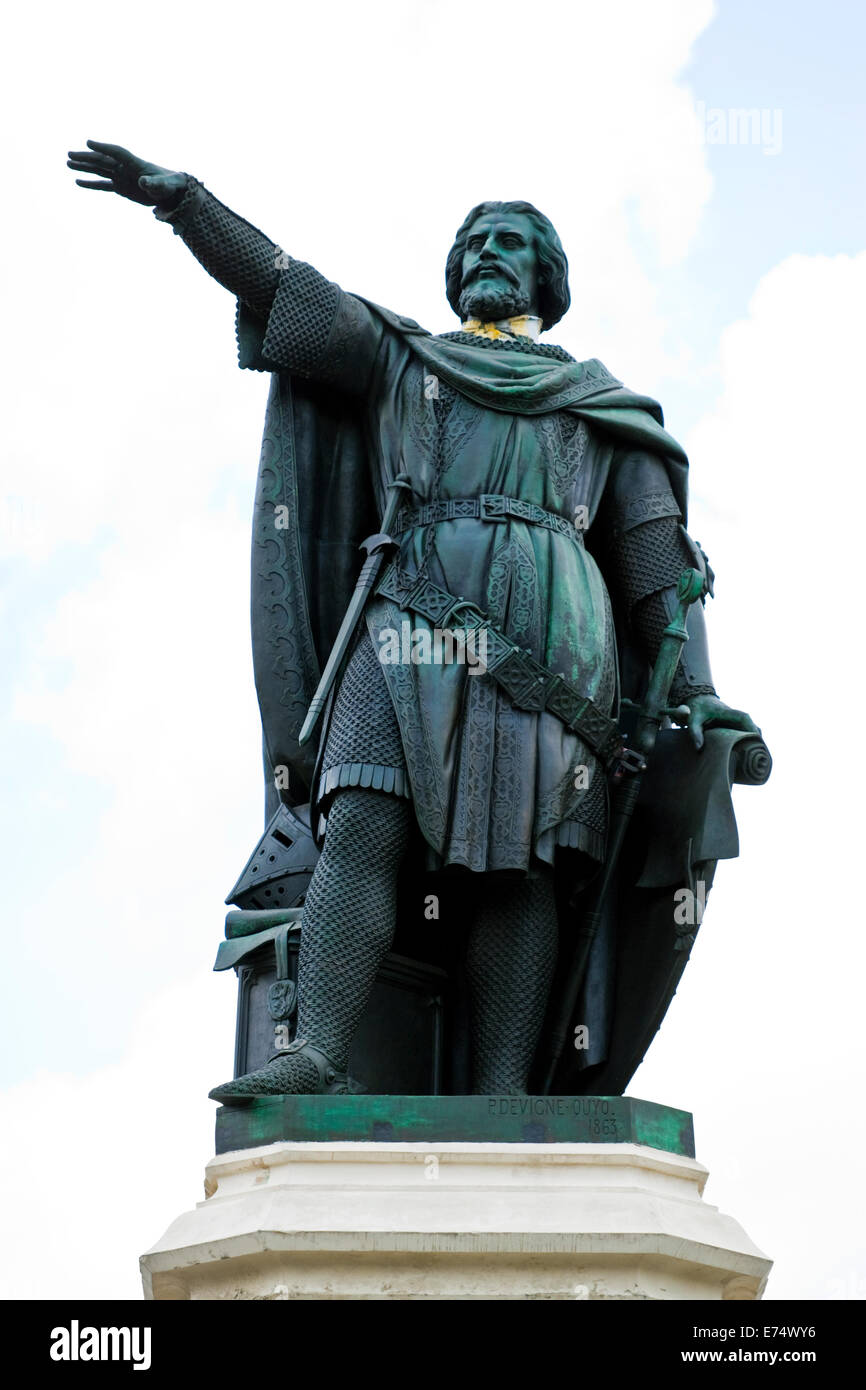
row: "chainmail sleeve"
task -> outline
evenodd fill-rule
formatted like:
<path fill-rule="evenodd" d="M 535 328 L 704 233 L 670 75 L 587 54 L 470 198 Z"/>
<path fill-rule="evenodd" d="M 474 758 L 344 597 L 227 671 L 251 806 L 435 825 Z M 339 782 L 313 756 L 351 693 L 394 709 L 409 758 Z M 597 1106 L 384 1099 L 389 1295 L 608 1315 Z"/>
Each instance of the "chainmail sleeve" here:
<path fill-rule="evenodd" d="M 634 450 L 620 458 L 604 513 L 608 532 L 609 572 L 627 619 L 649 663 L 654 665 L 664 630 L 676 612 L 675 588 L 680 572 L 694 563 L 681 531 L 681 515 L 661 461 L 648 454 Z M 687 703 L 690 696 L 716 693 L 711 675 L 702 610 L 695 604 L 688 617 L 689 641 L 685 646 L 671 691 L 672 704 Z"/>
<path fill-rule="evenodd" d="M 212 276 L 260 317 L 266 319 L 271 309 L 279 283 L 279 258 L 283 253 L 267 236 L 221 203 L 197 180 L 189 176 L 186 191 L 177 206 L 153 210 L 157 219 L 168 222 L 208 272 Z"/>
<path fill-rule="evenodd" d="M 187 187 L 179 201 L 153 210 L 157 219 L 169 223 L 208 272 L 261 321 L 261 352 L 272 369 L 280 369 L 353 392 L 364 391 L 369 381 L 382 335 L 381 321 L 373 316 L 362 301 L 344 292 L 312 266 L 288 255 L 264 234 L 220 202 L 197 180 L 187 175 Z"/>

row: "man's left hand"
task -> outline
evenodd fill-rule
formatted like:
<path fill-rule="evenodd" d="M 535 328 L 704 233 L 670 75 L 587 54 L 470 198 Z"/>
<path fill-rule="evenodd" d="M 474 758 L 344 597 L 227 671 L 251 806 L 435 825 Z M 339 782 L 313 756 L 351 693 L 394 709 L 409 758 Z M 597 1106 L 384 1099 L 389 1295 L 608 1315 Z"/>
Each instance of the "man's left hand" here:
<path fill-rule="evenodd" d="M 690 713 L 687 723 L 688 732 L 696 748 L 700 750 L 704 743 L 704 730 L 708 727 L 720 727 L 745 731 L 760 736 L 761 730 L 746 712 L 728 706 L 715 695 L 701 694 L 693 697 L 689 702 Z"/>

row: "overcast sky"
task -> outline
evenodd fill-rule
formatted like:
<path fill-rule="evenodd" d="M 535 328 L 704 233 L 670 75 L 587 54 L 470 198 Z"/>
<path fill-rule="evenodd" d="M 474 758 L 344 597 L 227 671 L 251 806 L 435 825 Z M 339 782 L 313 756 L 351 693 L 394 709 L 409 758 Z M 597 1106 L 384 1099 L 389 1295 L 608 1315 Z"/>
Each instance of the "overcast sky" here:
<path fill-rule="evenodd" d="M 196 175 L 224 201 L 337 282 L 441 331 L 456 326 L 444 297 L 444 256 L 467 209 L 482 198 L 530 198 L 555 221 L 571 263 L 572 310 L 552 336 L 579 357 L 597 356 L 632 388 L 657 396 L 692 460 L 692 526 L 718 573 L 709 626 L 717 689 L 760 723 L 776 763 L 767 787 L 735 789 L 742 858 L 722 865 L 681 991 L 629 1094 L 694 1111 L 698 1156 L 712 1172 L 705 1197 L 735 1217 L 776 1263 L 767 1297 L 866 1297 L 861 1184 L 849 1160 L 862 1152 L 861 664 L 864 447 L 856 421 L 865 378 L 864 10 L 843 0 L 721 0 L 513 3 L 344 3 L 81 4 L 19 7 L 7 22 L 5 273 L 3 484 L 0 502 L 4 909 L 0 1297 L 141 1297 L 136 1259 L 200 1193 L 215 1109 L 205 1092 L 232 1072 L 234 978 L 210 974 L 228 891 L 262 828 L 259 735 L 249 650 L 249 524 L 267 379 L 236 370 L 232 301 L 146 208 L 76 188 L 64 153 L 95 137 Z M 759 112 L 744 144 L 736 110 Z"/>

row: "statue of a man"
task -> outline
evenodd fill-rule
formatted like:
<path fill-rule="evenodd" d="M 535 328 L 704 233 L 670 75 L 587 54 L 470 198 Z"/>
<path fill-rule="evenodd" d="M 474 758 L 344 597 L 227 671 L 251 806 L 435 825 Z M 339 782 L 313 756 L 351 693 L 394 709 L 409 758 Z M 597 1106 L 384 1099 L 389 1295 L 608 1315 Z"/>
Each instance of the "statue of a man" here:
<path fill-rule="evenodd" d="M 566 258 L 551 222 L 527 202 L 481 202 L 461 225 L 446 264 L 446 292 L 461 328 L 439 336 L 337 287 L 225 207 L 193 177 L 144 162 L 118 146 L 93 142 L 69 158 L 81 184 L 153 206 L 212 275 L 237 297 L 241 363 L 274 374 L 262 466 L 291 457 L 296 551 L 306 568 L 288 563 L 276 533 L 267 540 L 284 590 L 279 607 L 286 620 L 257 674 L 269 765 L 285 759 L 327 830 L 304 906 L 299 964 L 297 1041 L 262 1068 L 214 1089 L 212 1097 L 229 1103 L 260 1095 L 346 1091 L 350 1044 L 394 934 L 398 870 L 416 827 L 424 838 L 429 868 L 463 874 L 474 904 L 466 951 L 472 1038 L 472 1090 L 488 1094 L 525 1094 L 558 958 L 556 875 L 565 874 L 573 888 L 591 882 L 604 857 L 608 820 L 608 781 L 620 692 L 630 679 L 624 660 L 650 668 L 673 610 L 676 579 L 697 553 L 685 533 L 687 462 L 654 401 L 630 392 L 596 360 L 578 363 L 565 350 L 539 341 L 570 306 Z M 369 602 L 323 726 L 315 768 L 297 746 L 298 729 L 323 659 L 321 633 L 334 630 L 341 604 L 364 496 L 382 513 L 399 473 L 412 483 L 393 530 L 399 553 Z M 496 677 L 466 661 L 383 660 L 384 647 L 408 620 L 415 649 L 470 610 L 483 612 L 514 655 Z M 701 605 L 695 605 L 672 699 L 698 748 L 708 725 L 758 733 L 749 716 L 717 698 L 710 671 Z M 265 712 L 269 698 L 285 723 L 280 735 Z"/>

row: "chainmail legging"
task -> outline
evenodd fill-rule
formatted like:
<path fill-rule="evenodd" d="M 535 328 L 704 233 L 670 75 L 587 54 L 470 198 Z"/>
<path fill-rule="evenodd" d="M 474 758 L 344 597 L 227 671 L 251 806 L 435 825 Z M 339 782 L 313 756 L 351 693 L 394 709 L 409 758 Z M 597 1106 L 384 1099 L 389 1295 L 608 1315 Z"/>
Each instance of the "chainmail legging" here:
<path fill-rule="evenodd" d="M 473 1088 L 475 1094 L 524 1094 L 547 1003 L 556 962 L 558 930 L 553 883 L 550 873 L 543 870 L 539 875 L 494 890 L 481 888 L 468 941 L 467 974 L 470 988 Z"/>
<path fill-rule="evenodd" d="M 309 1044 L 327 1057 L 337 1073 L 345 1071 L 351 1039 L 365 1009 L 380 964 L 391 943 L 395 931 L 397 874 L 407 844 L 412 814 L 409 801 L 368 789 L 344 789 L 336 795 L 329 814 L 326 840 L 307 893 L 303 912 L 298 976 L 299 1014 L 296 1042 Z M 302 1051 L 288 1051 L 271 1059 L 267 1065 L 209 1093 L 214 1099 L 229 1100 L 260 1095 L 317 1093 L 320 1073 L 314 1060 Z"/>
<path fill-rule="evenodd" d="M 325 1052 L 340 1072 L 347 1068 L 350 1043 L 366 1007 L 380 966 L 395 932 L 397 873 L 408 843 L 412 814 L 409 801 L 369 789 L 347 788 L 334 794 L 324 847 L 306 896 L 302 925 L 298 981 L 299 1011 L 297 1036 Z M 514 884 L 476 884 L 467 953 L 473 1044 L 473 1090 L 480 1094 L 524 1093 L 544 1013 L 556 959 L 557 923 L 552 878 L 545 872 Z M 318 1073 L 312 1060 L 300 1053 L 280 1057 L 242 1086 L 247 1094 L 271 1092 L 276 1069 L 282 1093 L 308 1093 L 317 1090 Z"/>
<path fill-rule="evenodd" d="M 396 873 L 406 847 L 412 812 L 408 802 L 364 789 L 344 789 L 335 795 L 329 816 L 325 845 L 306 898 L 301 938 L 298 1035 L 320 1046 L 342 1071 L 346 1068 L 350 1043 L 367 1003 L 379 966 L 393 939 L 396 911 Z M 526 1090 L 529 1070 L 539 1036 L 556 961 L 558 923 L 551 874 L 544 872 L 522 881 L 490 887 L 477 883 L 467 950 L 467 966 L 472 1024 L 473 1090 L 480 1094 L 522 1093 Z"/>
<path fill-rule="evenodd" d="M 335 794 L 330 810 L 324 846 L 306 896 L 302 921 L 298 982 L 299 1012 L 297 1034 L 328 1054 L 339 1070 L 346 1070 L 350 1043 L 368 1001 L 380 965 L 391 944 L 395 930 L 397 872 L 406 849 L 412 816 L 411 805 L 406 800 L 368 789 L 346 788 Z M 312 1069 L 310 1061 L 297 1056 L 296 1061 Z"/>

